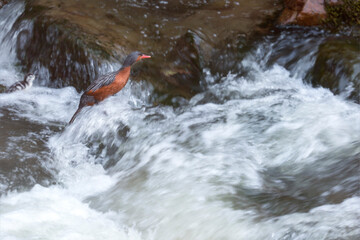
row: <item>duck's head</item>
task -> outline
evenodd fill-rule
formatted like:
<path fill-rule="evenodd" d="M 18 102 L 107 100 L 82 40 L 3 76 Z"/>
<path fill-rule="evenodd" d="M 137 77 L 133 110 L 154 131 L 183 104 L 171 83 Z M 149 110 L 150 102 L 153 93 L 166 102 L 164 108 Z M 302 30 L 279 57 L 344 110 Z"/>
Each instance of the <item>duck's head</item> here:
<path fill-rule="evenodd" d="M 31 73 L 28 73 L 24 78 L 24 80 L 28 83 L 32 83 L 35 79 L 35 74 Z"/>
<path fill-rule="evenodd" d="M 126 58 L 123 64 L 123 67 L 127 67 L 130 66 L 139 61 L 142 59 L 151 58 L 151 56 L 147 55 L 144 54 L 138 51 L 137 51 L 130 53 Z"/>

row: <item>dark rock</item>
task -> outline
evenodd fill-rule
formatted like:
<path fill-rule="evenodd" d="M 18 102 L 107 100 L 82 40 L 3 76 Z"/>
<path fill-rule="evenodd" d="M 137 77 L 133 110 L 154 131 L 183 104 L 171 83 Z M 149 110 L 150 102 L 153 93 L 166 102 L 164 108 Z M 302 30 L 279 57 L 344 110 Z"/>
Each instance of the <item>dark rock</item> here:
<path fill-rule="evenodd" d="M 89 39 L 89 36 L 81 34 L 81 30 L 67 21 L 56 21 L 41 14 L 38 9 L 28 8 L 23 15 L 17 22 L 17 26 L 21 26 L 24 21 L 36 14 L 37 16 L 29 29 L 22 30 L 17 36 L 16 53 L 24 72 L 38 72 L 38 83 L 52 87 L 63 87 L 72 85 L 79 91 L 85 88 L 99 73 L 102 60 L 110 58 L 110 54 L 101 46 L 96 43 L 95 39 Z"/>
<path fill-rule="evenodd" d="M 284 0 L 284 5 L 285 3 L 286 8 L 294 11 L 301 11 L 303 8 L 305 4 L 306 0 Z"/>
<path fill-rule="evenodd" d="M 4 86 L 0 84 L 0 93 L 2 93 L 6 91 L 6 86 Z"/>
<path fill-rule="evenodd" d="M 99 70 L 101 64 L 105 61 L 121 63 L 122 58 L 132 51 L 139 50 L 153 56 L 152 61 L 148 61 L 141 64 L 141 72 L 134 68 L 135 75 L 141 74 L 141 79 L 152 81 L 158 93 L 188 98 L 203 89 L 201 82 L 202 74 L 202 68 L 211 62 L 216 66 L 216 61 L 211 60 L 215 48 L 228 39 L 239 34 L 249 36 L 256 32 L 265 32 L 272 23 L 274 12 L 279 11 L 279 0 L 260 0 L 256 2 L 244 0 L 234 2 L 221 0 L 210 1 L 129 1 L 107 1 L 85 0 L 73 1 L 51 0 L 33 0 L 26 2 L 25 12 L 19 21 L 18 25 L 33 20 L 33 26 L 19 34 L 17 52 L 24 72 L 32 71 L 39 69 L 40 73 L 39 78 L 41 84 L 54 87 L 75 86 L 77 90 L 83 90 L 103 69 Z"/>
<path fill-rule="evenodd" d="M 200 91 L 200 82 L 202 74 L 202 62 L 201 55 L 199 47 L 196 42 L 197 35 L 189 31 L 183 37 L 179 39 L 174 49 L 174 51 L 170 52 L 168 59 L 170 63 L 165 67 L 161 69 L 161 73 L 164 79 L 169 83 L 174 86 L 192 94 Z"/>
<path fill-rule="evenodd" d="M 237 36 L 231 37 L 220 43 L 214 48 L 213 53 L 210 59 L 209 67 L 211 70 L 212 75 L 216 75 L 220 78 L 225 76 L 229 73 L 238 73 L 242 72 L 241 66 L 239 64 L 246 54 L 252 47 L 248 44 L 249 40 L 246 35 L 242 34 L 238 34 Z"/>
<path fill-rule="evenodd" d="M 153 58 L 153 61 L 148 61 L 143 63 L 141 68 L 150 82 L 154 85 L 157 90 L 157 95 L 154 100 L 157 102 L 166 103 L 170 103 L 171 99 L 176 96 L 180 96 L 188 98 L 201 91 L 202 87 L 201 86 L 203 62 L 203 56 L 199 46 L 200 38 L 193 32 L 189 31 L 179 39 L 176 44 L 169 52 L 166 56 Z"/>
<path fill-rule="evenodd" d="M 359 56 L 360 48 L 360 43 L 357 39 L 351 38 L 344 39 L 331 39 L 320 45 L 316 61 L 311 76 L 311 82 L 315 85 L 319 85 L 330 89 L 335 94 L 339 94 L 360 103 L 360 54 Z"/>

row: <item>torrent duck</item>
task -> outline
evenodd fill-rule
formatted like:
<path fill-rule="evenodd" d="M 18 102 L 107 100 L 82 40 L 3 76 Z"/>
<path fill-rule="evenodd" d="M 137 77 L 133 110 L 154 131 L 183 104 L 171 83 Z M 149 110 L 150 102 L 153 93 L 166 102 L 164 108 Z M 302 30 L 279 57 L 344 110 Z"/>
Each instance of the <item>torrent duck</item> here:
<path fill-rule="evenodd" d="M 9 93 L 26 89 L 30 88 L 32 86 L 33 82 L 35 79 L 35 75 L 31 73 L 26 74 L 23 81 L 19 81 L 10 86 L 6 91 L 8 93 Z"/>
<path fill-rule="evenodd" d="M 91 106 L 115 94 L 121 90 L 125 86 L 128 81 L 130 74 L 131 66 L 135 63 L 142 59 L 149 58 L 152 56 L 145 55 L 137 51 L 133 52 L 127 56 L 121 68 L 118 70 L 101 76 L 90 84 L 90 85 L 81 96 L 79 105 L 77 110 L 71 119 L 69 124 L 71 124 L 84 106 Z"/>

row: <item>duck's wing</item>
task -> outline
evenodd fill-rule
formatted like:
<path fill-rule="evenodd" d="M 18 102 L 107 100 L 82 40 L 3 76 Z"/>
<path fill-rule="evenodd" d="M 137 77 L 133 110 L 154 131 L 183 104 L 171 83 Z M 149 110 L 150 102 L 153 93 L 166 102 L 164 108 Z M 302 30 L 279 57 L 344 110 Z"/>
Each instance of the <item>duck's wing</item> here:
<path fill-rule="evenodd" d="M 26 87 L 26 85 L 22 82 L 16 82 L 7 89 L 6 92 L 9 93 L 25 89 Z"/>
<path fill-rule="evenodd" d="M 94 92 L 99 89 L 103 87 L 104 86 L 110 85 L 115 79 L 116 75 L 117 75 L 118 71 L 115 71 L 101 76 L 91 83 L 85 91 L 86 93 L 89 92 Z"/>

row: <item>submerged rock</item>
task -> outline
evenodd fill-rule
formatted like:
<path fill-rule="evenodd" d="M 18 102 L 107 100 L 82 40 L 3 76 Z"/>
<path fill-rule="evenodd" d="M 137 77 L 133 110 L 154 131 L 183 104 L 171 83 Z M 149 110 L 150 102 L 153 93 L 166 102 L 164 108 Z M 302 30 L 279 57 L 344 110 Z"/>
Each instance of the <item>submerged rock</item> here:
<path fill-rule="evenodd" d="M 360 103 L 360 54 L 359 56 L 360 48 L 360 43 L 357 39 L 351 38 L 342 38 L 338 39 L 331 39 L 320 45 L 316 61 L 312 73 L 311 82 L 315 85 L 319 85 L 330 89 L 335 94 L 339 94 Z"/>

